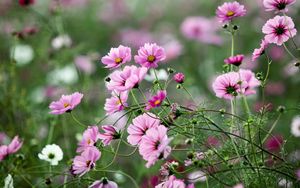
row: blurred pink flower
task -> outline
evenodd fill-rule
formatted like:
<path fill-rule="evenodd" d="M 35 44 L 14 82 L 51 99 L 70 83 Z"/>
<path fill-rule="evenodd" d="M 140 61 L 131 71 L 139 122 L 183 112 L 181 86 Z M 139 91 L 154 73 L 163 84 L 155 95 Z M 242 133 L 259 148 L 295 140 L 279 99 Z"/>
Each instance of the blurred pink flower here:
<path fill-rule="evenodd" d="M 244 5 L 239 4 L 239 3 L 235 1 L 233 2 L 226 2 L 222 5 L 217 8 L 216 12 L 217 16 L 221 22 L 228 22 L 232 20 L 233 18 L 245 16 L 246 14 L 246 10 L 244 6 Z"/>
<path fill-rule="evenodd" d="M 265 90 L 266 95 L 278 96 L 282 96 L 280 95 L 284 94 L 285 90 L 286 90 L 285 86 L 283 82 L 270 82 L 266 85 Z"/>
<path fill-rule="evenodd" d="M 111 181 L 107 180 L 109 179 L 103 178 L 101 180 L 97 180 L 94 182 L 93 183 L 93 184 L 88 187 L 90 188 L 118 188 L 118 186 L 115 182 Z"/>
<path fill-rule="evenodd" d="M 86 173 L 95 167 L 96 163 L 96 162 L 101 156 L 101 152 L 95 147 L 89 147 L 81 153 L 81 155 L 75 157 L 72 164 L 71 170 L 72 174 L 77 175 L 78 173 L 80 178 L 82 176 Z"/>
<path fill-rule="evenodd" d="M 286 12 L 289 10 L 286 7 L 289 5 L 295 4 L 296 0 L 264 0 L 263 3 L 263 4 L 266 9 L 264 10 L 268 11 L 272 11 L 275 10 L 277 12 Z"/>
<path fill-rule="evenodd" d="M 289 38 L 291 38 L 296 35 L 297 31 L 294 27 L 296 27 L 295 26 L 291 18 L 287 16 L 276 16 L 272 19 L 269 19 L 265 24 L 262 29 L 262 31 L 265 35 L 265 37 L 264 39 L 269 43 L 274 43 L 278 45 L 282 45 L 284 42 L 288 41 Z"/>
<path fill-rule="evenodd" d="M 18 136 L 15 136 L 11 142 L 7 147 L 7 154 L 11 154 L 15 153 L 22 147 L 23 143 L 19 138 Z"/>
<path fill-rule="evenodd" d="M 176 73 L 173 77 L 173 80 L 178 83 L 182 84 L 183 83 L 185 79 L 185 75 L 184 74 L 179 72 L 180 73 Z"/>
<path fill-rule="evenodd" d="M 8 139 L 8 137 L 4 132 L 0 132 L 0 145 L 5 144 Z"/>
<path fill-rule="evenodd" d="M 135 55 L 134 58 L 135 62 L 139 64 L 144 67 L 149 68 L 154 68 L 158 67 L 158 63 L 164 60 L 165 60 L 166 56 L 164 48 L 163 48 L 155 43 L 146 43 L 145 45 L 138 50 L 138 55 Z"/>
<path fill-rule="evenodd" d="M 88 56 L 77 56 L 74 61 L 75 64 L 78 69 L 87 74 L 90 74 L 94 72 L 95 70 L 95 66 L 91 60 L 92 59 Z"/>
<path fill-rule="evenodd" d="M 172 176 L 169 176 L 168 180 L 165 181 L 154 187 L 157 188 L 186 188 L 186 186 L 183 180 L 179 179 L 177 179 L 174 175 L 170 175 Z"/>
<path fill-rule="evenodd" d="M 149 109 L 155 108 L 161 106 L 161 105 L 165 99 L 167 95 L 167 92 L 164 90 L 160 90 L 156 92 L 158 93 L 150 98 L 152 99 L 149 99 L 147 104 L 145 108 L 147 110 L 151 110 Z"/>
<path fill-rule="evenodd" d="M 27 6 L 31 5 L 35 3 L 35 0 L 19 0 L 19 5 L 23 6 Z"/>
<path fill-rule="evenodd" d="M 7 146 L 5 145 L 1 145 L 0 148 L 0 161 L 2 161 L 7 155 Z"/>
<path fill-rule="evenodd" d="M 145 135 L 142 138 L 139 147 L 139 153 L 142 155 L 143 159 L 147 161 L 146 166 L 148 168 L 153 165 L 154 165 L 157 160 L 162 158 L 166 158 L 171 152 L 171 147 L 167 145 L 170 143 L 171 139 L 168 138 L 167 134 L 167 130 L 168 130 L 165 126 L 161 125 L 160 125 L 156 127 L 153 127 L 147 130 Z"/>
<path fill-rule="evenodd" d="M 104 133 L 100 133 L 99 135 L 99 139 L 101 139 L 104 146 L 106 146 L 110 144 L 113 139 L 117 139 L 121 137 L 119 130 L 115 127 L 111 125 L 102 125 L 101 127 L 104 131 Z"/>
<path fill-rule="evenodd" d="M 265 147 L 268 151 L 273 152 L 278 152 L 280 151 L 284 141 L 283 138 L 283 136 L 279 134 L 275 135 L 272 135 L 268 138 L 264 144 Z"/>
<path fill-rule="evenodd" d="M 296 74 L 300 72 L 300 69 L 293 64 L 296 62 L 293 62 L 289 63 L 286 65 L 285 66 L 283 70 L 282 69 L 283 73 L 282 71 L 283 76 L 287 77 L 296 75 Z"/>
<path fill-rule="evenodd" d="M 240 66 L 241 65 L 244 58 L 244 55 L 239 54 L 239 55 L 232 56 L 224 60 L 225 63 L 227 64 L 231 64 L 236 66 Z"/>
<path fill-rule="evenodd" d="M 94 146 L 99 138 L 99 133 L 98 126 L 90 126 L 84 131 L 82 140 L 78 143 L 78 147 L 76 151 L 77 152 L 81 152 L 85 150 L 86 148 Z"/>
<path fill-rule="evenodd" d="M 239 183 L 241 184 L 238 184 L 232 187 L 233 188 L 244 188 L 243 184 Z"/>
<path fill-rule="evenodd" d="M 76 92 L 70 95 L 62 95 L 62 97 L 58 100 L 60 101 L 55 101 L 50 103 L 49 107 L 51 110 L 50 114 L 56 114 L 56 115 L 65 113 L 66 112 L 70 112 L 80 103 L 83 96 L 84 95 L 78 92 Z"/>
<path fill-rule="evenodd" d="M 219 139 L 215 136 L 208 136 L 206 142 L 206 143 L 209 148 L 212 147 L 219 147 L 221 144 Z"/>
<path fill-rule="evenodd" d="M 174 59 L 181 55 L 183 50 L 183 46 L 182 45 L 179 41 L 175 40 L 171 40 L 173 41 L 167 42 L 167 43 L 163 45 L 163 47 L 165 50 L 166 57 L 165 61 L 169 61 Z"/>
<path fill-rule="evenodd" d="M 255 102 L 253 107 L 254 109 L 254 111 L 258 112 L 264 109 L 264 111 L 272 111 L 273 109 L 273 104 L 271 103 L 264 102 L 266 103 L 260 102 Z"/>
<path fill-rule="evenodd" d="M 296 177 L 299 182 L 300 179 L 300 169 L 297 169 L 296 172 Z"/>
<path fill-rule="evenodd" d="M 66 8 L 82 7 L 86 5 L 88 5 L 86 4 L 90 1 L 88 0 L 58 0 L 60 1 L 59 3 Z"/>
<path fill-rule="evenodd" d="M 211 19 L 203 17 L 188 17 L 182 22 L 181 27 L 181 31 L 183 35 L 187 38 L 192 40 L 196 40 L 200 42 L 210 44 L 214 44 L 218 45 L 222 43 L 222 39 L 221 37 L 217 35 L 218 25 L 214 19 Z"/>
<path fill-rule="evenodd" d="M 151 33 L 147 31 L 142 29 L 138 30 L 132 29 L 125 29 L 120 31 L 120 36 L 122 43 L 123 43 L 129 46 L 133 46 L 134 48 L 138 48 L 146 43 L 152 42 L 154 41 L 153 37 Z"/>
<path fill-rule="evenodd" d="M 119 45 L 119 47 L 117 48 L 111 48 L 109 54 L 101 58 L 102 63 L 106 65 L 105 68 L 109 68 L 112 69 L 117 68 L 126 63 L 131 61 L 131 50 L 130 48 L 125 46 Z"/>
<path fill-rule="evenodd" d="M 100 10 L 98 15 L 101 21 L 105 22 L 107 24 L 115 24 L 117 21 L 122 20 L 127 18 L 129 14 L 129 10 L 125 0 L 111 0 L 109 1 L 107 1 L 103 2 L 103 6 L 101 6 L 101 10 Z M 116 13 L 117 11 L 117 15 Z"/>
<path fill-rule="evenodd" d="M 282 47 L 276 46 L 272 46 L 269 51 L 270 57 L 272 60 L 279 60 L 284 57 L 285 53 L 285 51 Z"/>
<path fill-rule="evenodd" d="M 138 116 L 132 120 L 132 124 L 129 125 L 127 131 L 129 135 L 127 139 L 130 144 L 136 146 L 134 145 L 139 145 L 142 138 L 145 134 L 148 129 L 154 127 L 156 127 L 160 125 L 160 120 L 154 114 L 150 113 L 145 113 L 143 114 Z"/>
<path fill-rule="evenodd" d="M 114 92 L 113 90 L 112 95 L 110 98 L 107 98 L 104 107 L 105 112 L 106 110 L 106 115 L 110 115 L 116 112 L 122 111 L 127 105 L 128 93 L 127 91 L 123 92 Z"/>
<path fill-rule="evenodd" d="M 251 70 L 241 69 L 239 70 L 239 74 L 243 83 L 244 85 L 245 83 L 245 88 L 242 92 L 243 94 L 247 96 L 247 95 L 251 95 L 256 93 L 255 88 L 259 86 L 260 85 L 260 81 L 256 78 L 254 73 Z"/>
<path fill-rule="evenodd" d="M 117 70 L 112 73 L 109 76 L 110 80 L 106 85 L 108 90 L 115 90 L 119 92 L 127 91 L 133 88 L 134 88 L 138 87 L 139 83 L 143 80 L 148 70 L 147 68 L 143 67 L 137 67 L 133 65 L 131 66 L 124 66 L 126 67 L 122 70 Z"/>
<path fill-rule="evenodd" d="M 265 49 L 266 49 L 269 43 L 264 39 L 261 41 L 260 48 L 254 49 L 254 51 L 252 55 L 252 61 L 254 61 L 259 58 L 259 57 L 265 53 Z"/>

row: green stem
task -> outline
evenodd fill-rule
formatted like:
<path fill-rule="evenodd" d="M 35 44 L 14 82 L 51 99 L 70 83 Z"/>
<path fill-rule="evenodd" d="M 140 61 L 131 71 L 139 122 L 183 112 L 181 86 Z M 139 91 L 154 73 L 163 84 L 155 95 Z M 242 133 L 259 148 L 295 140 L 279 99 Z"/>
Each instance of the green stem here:
<path fill-rule="evenodd" d="M 73 114 L 71 111 L 70 113 L 74 121 L 81 126 L 86 128 L 86 125 L 85 125 L 78 120 Z"/>
<path fill-rule="evenodd" d="M 292 58 L 297 60 L 297 59 L 290 51 L 285 44 L 284 42 L 283 45 L 288 54 L 292 57 Z"/>
<path fill-rule="evenodd" d="M 48 143 L 49 145 L 52 140 L 53 135 L 54 131 L 54 127 L 55 125 L 54 124 L 50 124 L 49 132 L 47 141 L 47 145 Z"/>
<path fill-rule="evenodd" d="M 243 101 L 246 111 L 248 115 L 251 115 L 251 113 L 247 100 L 245 96 L 242 96 Z"/>
<path fill-rule="evenodd" d="M 280 113 L 277 118 L 272 125 L 265 137 L 263 138 L 262 143 L 264 143 L 268 137 L 270 135 L 277 124 L 282 114 Z"/>

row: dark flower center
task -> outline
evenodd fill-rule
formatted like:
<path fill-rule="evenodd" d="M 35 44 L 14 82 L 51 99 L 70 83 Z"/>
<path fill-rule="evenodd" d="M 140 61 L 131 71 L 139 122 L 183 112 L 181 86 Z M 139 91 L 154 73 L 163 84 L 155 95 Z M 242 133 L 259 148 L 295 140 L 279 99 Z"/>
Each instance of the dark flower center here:
<path fill-rule="evenodd" d="M 48 156 L 49 159 L 54 159 L 55 155 L 53 153 L 49 153 Z"/>
<path fill-rule="evenodd" d="M 89 161 L 86 161 L 86 166 L 89 167 L 91 163 L 91 160 L 87 160 Z"/>
<path fill-rule="evenodd" d="M 278 35 L 282 35 L 285 31 L 285 30 L 284 26 L 279 26 L 275 29 L 275 33 Z"/>
<path fill-rule="evenodd" d="M 157 151 L 159 144 L 160 146 L 160 141 L 158 141 L 154 144 L 156 145 L 154 146 Z"/>
<path fill-rule="evenodd" d="M 122 63 L 123 59 L 121 58 L 116 58 L 115 61 L 116 64 L 118 64 Z"/>
<path fill-rule="evenodd" d="M 236 96 L 236 88 L 233 86 L 229 86 L 227 87 L 226 88 L 226 92 L 227 94 L 231 94 L 235 96 Z"/>
<path fill-rule="evenodd" d="M 151 63 L 155 61 L 156 59 L 157 58 L 153 55 L 149 55 L 147 59 L 147 61 Z"/>
<path fill-rule="evenodd" d="M 280 10 L 281 10 L 285 9 L 286 5 L 286 3 L 285 2 L 281 2 L 277 4 L 276 7 Z"/>

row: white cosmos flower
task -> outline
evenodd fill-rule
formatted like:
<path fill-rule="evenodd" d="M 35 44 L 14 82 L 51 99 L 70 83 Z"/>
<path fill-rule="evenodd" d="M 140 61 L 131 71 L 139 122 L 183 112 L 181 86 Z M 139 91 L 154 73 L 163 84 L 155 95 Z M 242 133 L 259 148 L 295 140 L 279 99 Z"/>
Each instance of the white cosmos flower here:
<path fill-rule="evenodd" d="M 54 70 L 49 73 L 47 77 L 48 82 L 53 85 L 57 85 L 62 83 L 65 84 L 71 84 L 69 85 L 76 83 L 78 80 L 78 74 L 76 69 L 74 65 L 72 64 L 71 64 L 64 67 L 57 69 Z"/>
<path fill-rule="evenodd" d="M 296 137 L 300 137 L 300 116 L 295 116 L 292 121 L 291 126 L 291 133 Z"/>
<path fill-rule="evenodd" d="M 168 78 L 168 74 L 166 70 L 162 69 L 158 70 L 156 70 L 157 76 L 159 81 L 160 80 L 167 80 Z M 145 79 L 146 80 L 150 82 L 154 81 L 156 79 L 155 76 L 154 69 L 151 69 L 150 72 L 150 74 L 146 74 Z"/>
<path fill-rule="evenodd" d="M 62 160 L 63 158 L 63 152 L 59 146 L 55 144 L 50 144 L 52 145 L 47 145 L 42 149 L 41 153 L 38 154 L 39 159 L 44 160 L 50 162 L 50 165 L 58 165 L 58 162 Z"/>
<path fill-rule="evenodd" d="M 16 61 L 17 65 L 21 66 L 25 65 L 29 63 L 33 60 L 34 54 L 34 52 L 31 46 L 27 45 L 20 44 L 11 48 L 11 55 L 15 61 Z"/>
<path fill-rule="evenodd" d="M 61 49 L 63 47 L 70 47 L 72 43 L 72 41 L 70 37 L 68 36 L 70 35 L 60 35 L 53 39 L 51 43 L 53 48 L 56 50 Z"/>

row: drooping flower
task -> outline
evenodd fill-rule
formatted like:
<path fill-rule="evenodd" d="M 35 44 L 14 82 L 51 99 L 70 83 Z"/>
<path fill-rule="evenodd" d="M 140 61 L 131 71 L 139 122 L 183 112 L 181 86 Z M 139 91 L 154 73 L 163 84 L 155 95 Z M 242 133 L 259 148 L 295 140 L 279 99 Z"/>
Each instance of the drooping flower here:
<path fill-rule="evenodd" d="M 227 99 L 232 99 L 236 96 L 238 95 L 238 94 L 241 90 L 241 84 L 239 84 L 240 78 L 239 79 L 239 74 L 235 72 L 230 72 L 221 75 L 217 77 L 215 81 L 213 82 L 212 87 L 217 97 Z"/>
<path fill-rule="evenodd" d="M 93 184 L 88 187 L 90 188 L 118 188 L 118 186 L 115 182 L 111 181 L 110 181 L 106 178 L 102 178 L 101 180 L 97 180 L 94 182 L 93 183 Z"/>
<path fill-rule="evenodd" d="M 19 5 L 24 6 L 28 6 L 35 3 L 35 0 L 19 0 Z"/>
<path fill-rule="evenodd" d="M 182 84 L 183 83 L 185 79 L 185 75 L 182 73 L 177 73 L 173 76 L 173 80 L 178 83 Z"/>
<path fill-rule="evenodd" d="M 295 28 L 295 26 L 291 18 L 287 16 L 275 16 L 273 19 L 269 19 L 265 24 L 262 29 L 262 31 L 265 35 L 265 38 L 266 42 L 271 43 L 278 44 L 276 45 L 281 45 L 288 40 L 296 35 L 297 31 Z"/>
<path fill-rule="evenodd" d="M 110 80 L 106 85 L 108 90 L 116 90 L 117 92 L 121 92 L 130 90 L 130 89 L 138 87 L 139 83 L 143 80 L 148 70 L 147 68 L 143 67 L 137 67 L 133 65 L 131 66 L 125 66 L 123 70 L 122 71 L 118 70 L 114 71 L 113 73 L 109 75 Z"/>
<path fill-rule="evenodd" d="M 259 86 L 260 85 L 260 81 L 256 78 L 254 73 L 250 70 L 242 69 L 239 70 L 239 75 L 241 78 L 242 83 L 244 87 L 244 90 L 242 92 L 243 94 L 247 96 L 247 95 L 251 95 L 256 93 L 255 88 Z"/>
<path fill-rule="evenodd" d="M 19 138 L 18 136 L 15 136 L 11 142 L 7 147 L 7 154 L 11 154 L 15 153 L 22 147 L 23 143 Z"/>
<path fill-rule="evenodd" d="M 269 43 L 267 42 L 265 42 L 267 41 L 263 39 L 261 42 L 260 47 L 260 48 L 255 49 L 252 55 L 252 61 L 254 61 L 259 58 L 259 57 L 265 53 L 265 49 L 266 49 Z"/>
<path fill-rule="evenodd" d="M 217 23 L 216 19 L 211 19 L 204 17 L 200 17 L 198 16 L 196 17 L 192 16 L 194 17 L 189 17 L 185 18 L 181 25 L 181 31 L 184 37 L 191 40 L 196 40 L 202 43 L 219 45 L 222 43 L 222 39 L 217 33 L 218 29 L 220 28 Z"/>
<path fill-rule="evenodd" d="M 241 17 L 245 15 L 246 14 L 246 10 L 244 6 L 244 5 L 239 4 L 239 3 L 235 1 L 233 2 L 226 2 L 222 5 L 217 8 L 216 12 L 217 16 L 221 22 L 228 22 L 237 17 Z"/>
<path fill-rule="evenodd" d="M 63 152 L 59 146 L 55 144 L 50 144 L 52 145 L 47 145 L 42 149 L 41 153 L 38 154 L 39 159 L 47 161 L 51 164 L 49 165 L 58 165 L 58 162 L 62 160 L 63 158 Z"/>
<path fill-rule="evenodd" d="M 51 102 L 51 105 L 50 103 L 49 107 L 51 110 L 50 114 L 63 114 L 63 113 L 72 111 L 76 106 L 80 103 L 83 96 L 84 95 L 78 92 L 76 92 L 70 95 L 62 95 L 62 97 L 57 101 Z"/>
<path fill-rule="evenodd" d="M 145 113 L 143 114 L 138 116 L 132 120 L 132 124 L 129 125 L 127 131 L 129 135 L 127 139 L 130 144 L 136 146 L 134 145 L 139 145 L 142 138 L 145 134 L 148 129 L 154 127 L 156 127 L 160 125 L 160 120 L 154 114 L 150 113 Z"/>
<path fill-rule="evenodd" d="M 290 5 L 294 4 L 297 1 L 295 0 L 264 0 L 263 3 L 263 4 L 266 9 L 264 10 L 269 11 L 273 11 L 273 10 L 277 12 L 286 12 L 288 11 L 287 6 Z"/>
<path fill-rule="evenodd" d="M 105 56 L 101 58 L 102 63 L 106 65 L 105 69 L 106 68 L 110 68 L 111 69 L 120 67 L 121 65 L 131 61 L 131 49 L 128 47 L 121 45 L 117 48 L 111 48 L 110 52 Z"/>
<path fill-rule="evenodd" d="M 101 156 L 101 152 L 95 147 L 87 147 L 81 154 L 81 155 L 75 157 L 72 164 L 71 170 L 72 174 L 77 175 L 78 173 L 80 178 L 82 176 L 86 173 L 95 167 L 96 163 L 96 162 Z"/>
<path fill-rule="evenodd" d="M 112 140 L 120 138 L 121 135 L 119 130 L 115 127 L 111 125 L 104 125 L 100 127 L 104 130 L 104 133 L 100 133 L 99 135 L 99 139 L 101 139 L 103 144 L 105 145 L 103 146 L 106 146 L 110 144 Z"/>
<path fill-rule="evenodd" d="M 165 181 L 154 187 L 157 188 L 186 188 L 186 186 L 183 180 L 179 179 L 177 179 L 174 175 L 170 175 L 172 176 L 168 176 L 170 177 Z"/>
<path fill-rule="evenodd" d="M 171 152 L 171 148 L 172 147 L 168 146 L 171 140 L 171 139 L 168 138 L 167 134 L 167 130 L 168 130 L 165 126 L 161 125 L 157 126 L 159 127 L 153 127 L 147 130 L 145 135 L 142 137 L 139 148 L 139 153 L 142 155 L 143 159 L 147 161 L 146 166 L 148 168 L 153 165 L 154 165 L 156 161 L 163 158 L 167 158 L 168 156 Z"/>
<path fill-rule="evenodd" d="M 280 151 L 281 148 L 283 144 L 284 140 L 283 141 L 283 136 L 278 134 L 279 135 L 273 135 L 269 137 L 266 141 L 264 145 L 265 145 L 265 148 L 269 151 L 273 152 L 277 152 Z"/>
<path fill-rule="evenodd" d="M 240 55 L 232 56 L 224 60 L 225 63 L 227 64 L 231 64 L 236 66 L 240 66 L 244 58 L 244 55 L 238 54 Z"/>
<path fill-rule="evenodd" d="M 300 116 L 295 116 L 292 121 L 291 126 L 291 131 L 292 135 L 294 135 L 296 137 L 300 137 Z"/>
<path fill-rule="evenodd" d="M 144 67 L 149 68 L 154 68 L 158 67 L 158 63 L 164 60 L 165 60 L 166 56 L 164 49 L 156 44 L 157 43 L 146 43 L 145 45 L 138 50 L 138 55 L 135 55 L 134 59 L 136 60 L 134 61 Z"/>
<path fill-rule="evenodd" d="M 106 115 L 110 115 L 116 112 L 122 111 L 127 106 L 128 92 L 126 91 L 124 92 L 112 92 L 112 96 L 109 98 L 107 98 L 104 107 L 105 112 L 106 110 Z"/>
<path fill-rule="evenodd" d="M 145 108 L 147 110 L 151 110 L 149 109 L 155 108 L 161 106 L 161 105 L 165 99 L 167 95 L 167 92 L 164 90 L 159 90 L 156 95 L 152 96 L 151 99 L 149 99 L 147 104 Z"/>
<path fill-rule="evenodd" d="M 94 146 L 99 138 L 99 133 L 98 126 L 90 126 L 84 131 L 82 139 L 78 144 L 78 148 L 77 148 L 76 152 L 81 152 L 85 150 L 86 148 Z"/>

